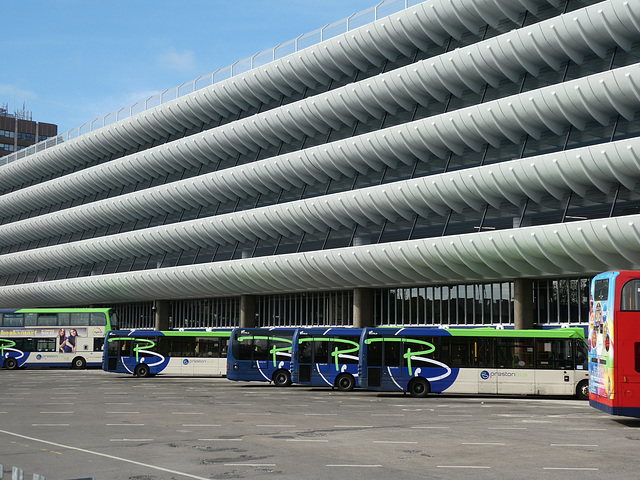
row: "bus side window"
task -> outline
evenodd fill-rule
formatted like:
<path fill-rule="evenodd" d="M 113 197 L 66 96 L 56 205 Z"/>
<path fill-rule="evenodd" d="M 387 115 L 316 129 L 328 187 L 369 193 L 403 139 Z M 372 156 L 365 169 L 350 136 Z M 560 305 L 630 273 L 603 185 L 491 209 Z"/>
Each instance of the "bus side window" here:
<path fill-rule="evenodd" d="M 93 351 L 97 352 L 98 351 L 102 351 L 104 347 L 104 337 L 95 337 L 93 343 Z"/>
<path fill-rule="evenodd" d="M 339 363 L 344 364 L 358 364 L 358 351 L 345 354 L 339 354 Z M 330 354 L 336 350 L 340 351 L 351 348 L 351 345 L 335 340 L 330 341 L 330 347 L 329 352 Z M 354 341 L 352 337 L 339 337 L 342 339 Z M 335 357 L 332 355 L 330 355 L 330 362 L 335 362 Z"/>
<path fill-rule="evenodd" d="M 588 349 L 586 343 L 581 339 L 576 339 L 575 342 L 576 346 L 575 363 L 575 368 L 579 370 L 588 370 Z"/>
<path fill-rule="evenodd" d="M 401 347 L 401 343 L 393 341 L 384 341 L 384 362 L 385 366 L 395 367 L 399 367 L 401 364 L 401 355 L 400 351 Z"/>
<path fill-rule="evenodd" d="M 312 355 L 313 347 L 312 342 L 308 341 L 300 341 L 300 339 L 298 344 L 299 348 L 299 361 L 302 363 L 312 363 Z"/>
<path fill-rule="evenodd" d="M 552 339 L 536 339 L 536 368 L 541 369 L 555 369 L 555 357 L 553 352 L 553 348 Z"/>
<path fill-rule="evenodd" d="M 513 368 L 514 358 L 514 348 L 513 339 L 509 338 L 497 338 L 497 368 Z"/>
<path fill-rule="evenodd" d="M 469 367 L 469 339 L 465 337 L 460 338 L 452 337 L 451 340 L 451 362 L 450 366 L 458 368 Z"/>
<path fill-rule="evenodd" d="M 250 336 L 249 338 L 244 338 L 240 341 L 234 342 L 233 349 L 233 356 L 238 360 L 252 360 L 252 344 L 253 340 Z"/>
<path fill-rule="evenodd" d="M 634 346 L 635 354 L 635 368 L 636 372 L 640 372 L 640 342 L 635 342 Z"/>
<path fill-rule="evenodd" d="M 367 360 L 368 366 L 382 366 L 382 354 L 383 346 L 384 342 L 371 342 L 366 346 L 367 352 Z"/>
<path fill-rule="evenodd" d="M 494 368 L 495 364 L 494 359 L 495 343 L 495 339 L 490 337 L 481 337 L 474 340 L 471 345 L 472 352 L 471 353 L 471 366 L 481 368 Z"/>
<path fill-rule="evenodd" d="M 621 291 L 621 301 L 620 303 L 622 311 L 640 311 L 640 279 L 633 279 L 625 283 Z"/>
<path fill-rule="evenodd" d="M 328 342 L 324 341 L 313 341 L 314 347 L 314 363 L 320 363 L 325 364 L 330 363 L 328 356 Z"/>
<path fill-rule="evenodd" d="M 269 361 L 269 347 L 268 343 L 269 343 L 267 339 L 254 338 L 253 351 L 253 360 L 262 361 Z"/>
<path fill-rule="evenodd" d="M 93 312 L 95 313 L 90 313 L 90 325 L 93 326 L 105 326 L 106 324 L 106 315 L 103 313 L 99 313 Z"/>
<path fill-rule="evenodd" d="M 55 346 L 56 340 L 52 338 L 48 338 L 46 339 L 38 339 L 37 342 L 37 347 L 36 347 L 38 352 L 54 352 L 56 347 Z"/>
<path fill-rule="evenodd" d="M 572 355 L 571 343 L 571 339 L 553 339 L 553 344 L 554 354 L 556 357 L 556 369 L 574 369 L 574 363 Z"/>
<path fill-rule="evenodd" d="M 417 338 L 406 339 L 403 343 L 404 348 L 403 353 L 403 367 L 407 367 L 409 364 L 409 360 L 411 360 L 411 364 L 416 367 L 419 366 L 422 368 L 430 368 L 438 366 L 433 363 L 424 361 L 424 359 L 433 359 L 438 352 L 433 337 L 415 337 Z M 431 352 L 425 355 L 421 352 Z"/>

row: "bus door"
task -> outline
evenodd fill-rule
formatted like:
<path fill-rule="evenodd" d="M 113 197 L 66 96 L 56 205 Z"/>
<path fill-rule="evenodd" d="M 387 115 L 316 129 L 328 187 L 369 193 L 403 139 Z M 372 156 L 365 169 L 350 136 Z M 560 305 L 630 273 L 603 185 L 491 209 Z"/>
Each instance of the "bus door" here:
<path fill-rule="evenodd" d="M 553 338 L 539 338 L 535 340 L 535 360 L 536 364 L 535 377 L 535 394 L 558 395 L 570 395 L 574 393 L 574 387 L 575 383 L 574 374 L 574 359 L 571 339 Z"/>
<path fill-rule="evenodd" d="M 497 346 L 496 357 L 498 369 L 496 372 L 497 380 L 497 389 L 499 394 L 518 394 L 522 395 L 535 393 L 534 348 L 534 338 L 510 338 L 497 338 Z"/>
<path fill-rule="evenodd" d="M 199 372 L 196 371 L 197 363 L 194 358 L 195 346 L 195 339 L 190 337 L 179 337 L 171 340 L 172 342 L 174 351 L 172 356 L 177 357 L 180 362 L 178 367 L 183 375 L 193 375 Z"/>
<path fill-rule="evenodd" d="M 402 365 L 403 355 L 402 349 L 403 345 L 399 339 L 395 339 L 387 338 L 383 343 L 383 367 L 380 373 L 380 379 L 381 385 L 387 390 L 391 391 L 396 389 L 401 390 L 407 390 L 403 386 L 407 379 L 404 378 Z"/>
<path fill-rule="evenodd" d="M 314 342 L 309 339 L 300 339 L 298 347 L 298 382 L 303 383 L 307 383 L 311 381 L 313 358 Z"/>
<path fill-rule="evenodd" d="M 370 388 L 376 388 L 381 386 L 381 374 L 383 362 L 383 342 L 377 338 L 368 338 L 365 348 L 366 350 L 366 372 L 362 372 L 363 375 L 367 377 L 367 386 Z"/>
<path fill-rule="evenodd" d="M 330 385 L 333 383 L 327 380 L 328 376 L 331 372 L 332 363 L 330 359 L 330 343 L 327 338 L 327 341 L 318 341 L 314 342 L 314 372 L 322 377 L 323 380 Z"/>
<path fill-rule="evenodd" d="M 262 373 L 267 372 L 270 368 L 270 364 L 271 356 L 269 350 L 269 339 L 266 337 L 253 337 L 253 345 L 251 368 L 257 370 Z M 270 376 L 266 379 L 267 380 L 271 380 Z"/>
<path fill-rule="evenodd" d="M 487 337 L 480 337 L 471 340 L 471 363 L 477 370 L 477 389 L 478 393 L 491 394 L 496 394 L 498 391 L 498 381 L 497 372 L 494 366 L 495 338 Z"/>

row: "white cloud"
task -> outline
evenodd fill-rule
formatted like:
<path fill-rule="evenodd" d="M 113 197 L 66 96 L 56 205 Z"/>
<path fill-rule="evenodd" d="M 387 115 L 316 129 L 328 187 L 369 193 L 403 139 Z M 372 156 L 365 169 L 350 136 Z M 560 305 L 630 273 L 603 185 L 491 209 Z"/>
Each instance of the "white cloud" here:
<path fill-rule="evenodd" d="M 32 100 L 36 100 L 38 96 L 35 92 L 28 90 L 23 89 L 14 85 L 8 84 L 0 84 L 0 97 L 4 97 L 2 99 L 2 103 L 8 103 L 10 101 L 17 104 L 21 104 L 26 101 Z"/>
<path fill-rule="evenodd" d="M 167 49 L 159 55 L 157 57 L 158 63 L 163 67 L 183 73 L 190 73 L 196 70 L 196 64 L 195 53 L 190 50 L 178 51 L 176 48 L 172 47 Z"/>

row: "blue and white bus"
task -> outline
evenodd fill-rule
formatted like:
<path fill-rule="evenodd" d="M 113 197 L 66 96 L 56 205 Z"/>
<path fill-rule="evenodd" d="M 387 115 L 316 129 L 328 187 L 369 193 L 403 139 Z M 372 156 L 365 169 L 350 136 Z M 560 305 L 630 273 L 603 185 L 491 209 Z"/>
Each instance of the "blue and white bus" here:
<path fill-rule="evenodd" d="M 224 376 L 226 372 L 226 358 L 231 329 L 184 329 L 175 331 L 129 330 L 112 331 L 107 334 L 102 365 L 103 370 L 108 372 L 132 374 L 138 377 L 146 377 L 151 375 L 164 374 L 183 376 Z"/>
<path fill-rule="evenodd" d="M 227 379 L 235 381 L 251 381 L 272 382 L 279 387 L 292 385 L 290 368 L 292 343 L 296 328 L 275 328 L 235 328 L 231 334 L 230 346 L 227 358 Z"/>
<path fill-rule="evenodd" d="M 313 386 L 328 386 L 343 391 L 352 391 L 357 385 L 359 354 L 359 343 L 362 330 L 357 328 L 341 327 L 313 327 L 297 329 L 293 338 L 291 368 L 292 383 Z"/>
<path fill-rule="evenodd" d="M 0 366 L 10 370 L 25 367 L 32 368 L 55 367 L 70 367 L 74 368 L 99 367 L 101 364 L 105 333 L 118 326 L 115 313 L 108 308 L 26 308 L 24 309 L 0 309 Z"/>
<path fill-rule="evenodd" d="M 420 327 L 409 328 L 379 327 L 365 329 L 360 339 L 360 387 L 370 390 L 408 392 L 415 397 L 423 397 L 431 393 L 504 394 L 535 395 L 574 395 L 581 399 L 588 399 L 589 387 L 588 355 L 583 328 L 560 328 L 549 330 L 503 330 L 491 328 L 447 329 Z"/>

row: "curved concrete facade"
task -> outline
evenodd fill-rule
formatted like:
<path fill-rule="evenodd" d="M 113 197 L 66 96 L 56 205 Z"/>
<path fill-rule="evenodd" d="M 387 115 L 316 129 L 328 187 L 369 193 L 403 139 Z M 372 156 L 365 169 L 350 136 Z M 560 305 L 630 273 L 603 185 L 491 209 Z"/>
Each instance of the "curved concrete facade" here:
<path fill-rule="evenodd" d="M 569 2 L 566 13 L 552 0 L 428 0 L 383 19 L 123 120 L 0 167 L 0 306 L 81 305 L 383 288 L 586 277 L 608 269 L 640 269 L 640 128 L 640 4 L 622 0 Z"/>

